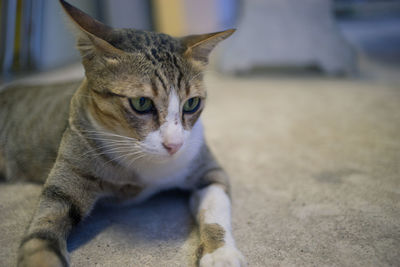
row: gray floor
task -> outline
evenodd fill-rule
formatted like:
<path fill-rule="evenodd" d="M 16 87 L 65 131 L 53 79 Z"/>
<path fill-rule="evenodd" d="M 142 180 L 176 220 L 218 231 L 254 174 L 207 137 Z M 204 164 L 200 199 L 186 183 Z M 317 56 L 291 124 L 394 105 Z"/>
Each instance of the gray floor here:
<path fill-rule="evenodd" d="M 400 266 L 400 87 L 399 68 L 363 56 L 360 77 L 349 79 L 338 79 L 311 77 L 254 77 L 243 78 L 223 77 L 212 72 L 208 73 L 209 103 L 203 117 L 209 142 L 213 150 L 232 177 L 233 191 L 233 225 L 237 243 L 251 266 Z M 115 208 L 97 207 L 92 216 L 74 232 L 68 242 L 72 266 L 193 266 L 198 234 L 188 210 L 187 195 L 175 192 L 160 195 L 141 205 L 127 208 Z M 35 206 L 41 187 L 27 184 L 13 185 L 1 184 L 0 189 L 0 266 L 12 266 L 19 240 Z M 62 74 L 80 75 L 80 69 L 72 68 Z"/>

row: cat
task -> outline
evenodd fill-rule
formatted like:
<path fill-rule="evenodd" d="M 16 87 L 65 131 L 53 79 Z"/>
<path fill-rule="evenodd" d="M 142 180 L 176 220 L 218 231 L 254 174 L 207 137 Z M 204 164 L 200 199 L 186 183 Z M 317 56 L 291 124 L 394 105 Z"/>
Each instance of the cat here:
<path fill-rule="evenodd" d="M 17 266 L 69 266 L 66 238 L 72 229 L 89 214 L 98 199 L 108 197 L 116 197 L 122 201 L 137 203 L 162 190 L 178 188 L 191 192 L 190 204 L 191 210 L 198 224 L 201 242 L 198 252 L 200 266 L 245 266 L 245 259 L 236 247 L 231 231 L 230 213 L 231 207 L 229 177 L 213 157 L 205 141 L 200 115 L 206 104 L 206 92 L 203 77 L 210 53 L 217 44 L 231 35 L 234 30 L 175 38 L 165 34 L 129 29 L 115 29 L 101 23 L 65 1 L 59 1 L 78 32 L 77 44 L 85 71 L 85 77 L 81 83 L 74 82 L 41 86 L 11 86 L 0 92 L 0 176 L 9 181 L 26 180 L 44 183 L 37 209 L 20 244 L 17 261 Z"/>

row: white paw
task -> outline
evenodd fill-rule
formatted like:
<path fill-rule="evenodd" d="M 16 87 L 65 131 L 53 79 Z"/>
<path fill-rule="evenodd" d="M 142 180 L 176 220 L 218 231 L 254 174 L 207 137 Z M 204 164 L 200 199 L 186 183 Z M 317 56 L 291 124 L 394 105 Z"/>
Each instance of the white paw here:
<path fill-rule="evenodd" d="M 241 252 L 234 247 L 230 246 L 223 246 L 214 251 L 215 252 L 205 254 L 200 260 L 199 266 L 202 267 L 242 267 L 246 266 L 245 260 Z"/>

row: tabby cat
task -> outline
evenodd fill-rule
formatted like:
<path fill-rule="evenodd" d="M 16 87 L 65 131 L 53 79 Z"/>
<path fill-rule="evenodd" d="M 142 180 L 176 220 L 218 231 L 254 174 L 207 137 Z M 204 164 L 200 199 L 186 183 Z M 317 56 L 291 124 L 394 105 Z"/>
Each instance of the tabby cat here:
<path fill-rule="evenodd" d="M 231 232 L 229 186 L 228 177 L 213 157 L 204 140 L 202 125 L 199 117 L 206 103 L 206 92 L 203 82 L 203 73 L 208 61 L 209 52 L 222 40 L 230 36 L 235 30 L 176 38 L 164 34 L 128 29 L 114 29 L 103 24 L 64 1 L 60 0 L 62 6 L 78 29 L 78 46 L 85 71 L 85 78 L 80 84 L 74 83 L 28 87 L 16 86 L 5 89 L 0 95 L 0 175 L 8 181 L 25 180 L 44 182 L 37 209 L 21 243 L 18 254 L 18 266 L 69 266 L 66 238 L 70 232 L 91 210 L 98 199 L 106 197 L 116 197 L 122 201 L 139 202 L 160 191 L 171 188 L 178 188 L 191 191 L 190 205 L 200 229 L 199 266 L 244 266 L 243 257 L 236 247 Z"/>

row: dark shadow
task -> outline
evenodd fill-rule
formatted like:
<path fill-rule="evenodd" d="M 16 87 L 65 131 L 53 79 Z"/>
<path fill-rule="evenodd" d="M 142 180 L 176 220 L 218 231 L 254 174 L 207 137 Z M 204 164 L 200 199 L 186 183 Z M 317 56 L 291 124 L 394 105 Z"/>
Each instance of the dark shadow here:
<path fill-rule="evenodd" d="M 109 205 L 104 201 L 100 201 L 89 216 L 73 230 L 68 239 L 67 243 L 68 251 L 71 252 L 75 250 L 89 242 L 108 227 L 113 227 L 113 231 L 123 232 L 127 234 L 133 232 L 135 233 L 135 239 L 131 242 L 151 242 L 155 240 L 186 240 L 195 223 L 191 216 L 189 208 L 189 193 L 176 190 L 161 193 L 140 204 L 127 206 L 119 205 Z"/>

